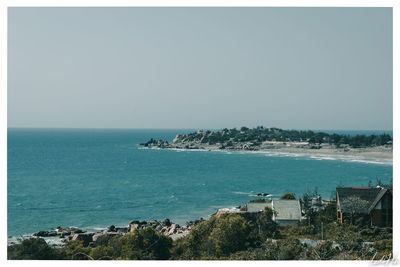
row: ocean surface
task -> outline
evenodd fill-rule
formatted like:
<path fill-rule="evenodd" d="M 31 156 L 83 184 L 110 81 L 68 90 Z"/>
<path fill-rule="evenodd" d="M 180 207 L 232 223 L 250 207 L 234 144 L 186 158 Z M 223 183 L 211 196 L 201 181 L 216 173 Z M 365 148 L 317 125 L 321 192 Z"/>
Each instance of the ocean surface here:
<path fill-rule="evenodd" d="M 124 226 L 133 220 L 163 219 L 168 218 L 181 224 L 201 217 L 206 218 L 219 208 L 242 205 L 249 201 L 255 193 L 262 192 L 270 193 L 278 197 L 285 192 L 295 192 L 297 196 L 317 188 L 319 193 L 325 198 L 331 198 L 337 185 L 354 186 L 366 186 L 370 180 L 374 182 L 378 178 L 385 182 L 390 182 L 393 175 L 391 165 L 283 155 L 278 156 L 256 153 L 165 150 L 155 149 L 143 149 L 139 145 L 152 137 L 172 140 L 177 133 L 192 132 L 188 130 L 83 129 L 8 129 L 8 236 L 16 236 L 54 228 L 58 226 L 73 226 L 88 229 L 104 228 L 111 225 Z"/>

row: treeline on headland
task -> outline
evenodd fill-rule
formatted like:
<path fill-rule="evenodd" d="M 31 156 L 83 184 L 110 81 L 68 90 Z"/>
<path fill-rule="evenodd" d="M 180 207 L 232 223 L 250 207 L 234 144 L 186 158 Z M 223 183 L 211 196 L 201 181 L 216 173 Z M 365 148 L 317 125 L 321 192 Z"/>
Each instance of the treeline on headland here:
<path fill-rule="evenodd" d="M 174 139 L 173 143 L 191 143 L 211 145 L 221 144 L 223 148 L 228 148 L 241 143 L 250 143 L 254 146 L 258 146 L 266 141 L 289 142 L 304 142 L 310 144 L 328 144 L 338 147 L 348 146 L 352 148 L 357 148 L 388 145 L 392 143 L 392 136 L 388 134 L 372 135 L 355 135 L 335 134 L 337 133 L 330 134 L 323 132 L 316 132 L 309 130 L 285 130 L 277 128 L 265 128 L 261 126 L 254 128 L 241 127 L 240 129 L 235 128 L 231 129 L 226 128 L 218 131 L 202 130 L 187 134 L 180 134 Z M 167 147 L 171 144 L 165 141 L 152 139 L 142 145 L 146 146 L 154 146 Z M 319 148 L 317 145 L 312 148 Z"/>

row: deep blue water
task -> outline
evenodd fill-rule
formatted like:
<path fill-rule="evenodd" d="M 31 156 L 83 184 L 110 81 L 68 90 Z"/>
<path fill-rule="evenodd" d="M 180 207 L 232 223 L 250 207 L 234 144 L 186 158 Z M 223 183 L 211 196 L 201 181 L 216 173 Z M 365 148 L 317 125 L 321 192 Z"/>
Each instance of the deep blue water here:
<path fill-rule="evenodd" d="M 295 192 L 298 196 L 317 187 L 324 198 L 329 198 L 337 185 L 367 186 L 369 180 L 375 181 L 377 177 L 388 183 L 392 178 L 392 166 L 331 160 L 317 160 L 305 157 L 269 156 L 262 154 L 142 149 L 138 145 L 152 137 L 172 140 L 177 133 L 187 132 L 187 130 L 127 130 L 49 129 L 8 129 L 8 235 L 19 235 L 61 226 L 73 226 L 85 228 L 106 227 L 112 224 L 126 226 L 131 219 L 160 219 L 169 218 L 179 223 L 207 216 L 220 207 L 241 205 L 251 199 L 250 195 L 259 192 L 266 192 L 279 195 L 287 191 Z"/>

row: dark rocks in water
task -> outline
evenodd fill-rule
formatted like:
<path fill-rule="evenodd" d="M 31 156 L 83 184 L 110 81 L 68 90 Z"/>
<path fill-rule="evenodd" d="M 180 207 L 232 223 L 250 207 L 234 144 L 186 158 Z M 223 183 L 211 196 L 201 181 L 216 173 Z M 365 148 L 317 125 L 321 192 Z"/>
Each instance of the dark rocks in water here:
<path fill-rule="evenodd" d="M 42 237 L 47 237 L 56 236 L 59 234 L 55 231 L 40 231 L 38 232 L 33 234 L 33 236 Z"/>
<path fill-rule="evenodd" d="M 111 225 L 108 229 L 109 232 L 116 232 L 116 227 L 113 225 Z"/>
<path fill-rule="evenodd" d="M 85 233 L 86 231 L 76 228 L 72 230 L 71 231 L 71 232 L 76 234 L 81 233 Z"/>
<path fill-rule="evenodd" d="M 166 218 L 163 222 L 163 225 L 168 226 L 168 227 L 171 226 L 171 222 L 170 219 Z"/>
<path fill-rule="evenodd" d="M 164 148 L 169 146 L 169 145 L 168 141 L 166 141 L 159 139 L 161 140 L 157 140 L 152 138 L 150 140 L 144 143 L 142 143 L 139 145 L 146 147 L 157 147 Z"/>

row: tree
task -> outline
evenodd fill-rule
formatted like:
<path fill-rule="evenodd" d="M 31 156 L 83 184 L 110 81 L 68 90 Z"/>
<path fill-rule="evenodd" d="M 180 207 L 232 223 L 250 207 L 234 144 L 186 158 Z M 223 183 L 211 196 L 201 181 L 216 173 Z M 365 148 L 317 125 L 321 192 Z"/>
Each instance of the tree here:
<path fill-rule="evenodd" d="M 149 227 L 139 230 L 137 229 L 132 233 L 127 234 L 119 239 L 121 243 L 121 258 L 124 259 L 139 260 L 143 259 L 156 260 L 167 260 L 170 256 L 170 250 L 172 246 L 172 239 L 161 234 L 157 232 L 153 229 Z"/>
<path fill-rule="evenodd" d="M 278 228 L 278 224 L 272 220 L 272 219 L 274 212 L 271 208 L 267 207 L 266 206 L 264 212 L 258 213 L 256 216 L 255 220 L 250 225 L 251 231 L 249 235 L 250 239 L 252 237 L 254 242 L 264 242 L 269 238 L 278 238 L 280 237 L 280 233 Z"/>
<path fill-rule="evenodd" d="M 210 239 L 215 247 L 215 251 L 217 256 L 229 255 L 231 253 L 244 249 L 247 241 L 247 237 L 250 231 L 249 225 L 244 218 L 237 214 L 228 214 L 225 216 L 221 216 L 217 221 L 214 228 L 210 234 Z"/>
<path fill-rule="evenodd" d="M 31 238 L 23 240 L 21 244 L 16 244 L 8 247 L 8 254 L 7 258 L 10 260 L 54 260 L 61 259 L 61 255 L 60 255 L 58 250 L 49 246 L 44 239 L 40 238 Z"/>
<path fill-rule="evenodd" d="M 282 201 L 283 200 L 294 200 L 296 199 L 295 194 L 296 193 L 288 192 L 284 194 L 281 196 Z"/>
<path fill-rule="evenodd" d="M 84 247 L 83 242 L 84 241 L 76 240 L 71 240 L 63 247 L 63 251 L 65 258 L 65 259 L 72 260 L 86 260 L 93 259 L 89 256 L 90 252 L 90 248 L 88 247 Z"/>
<path fill-rule="evenodd" d="M 343 213 L 347 213 L 350 214 L 351 218 L 351 224 L 354 224 L 355 215 L 358 214 L 364 214 L 366 213 L 369 206 L 369 202 L 360 198 L 361 197 L 355 196 L 354 195 L 346 198 L 341 201 L 341 208 Z"/>

